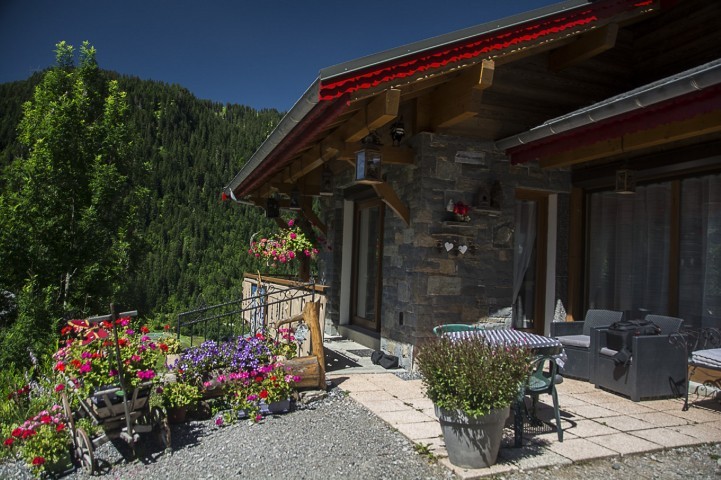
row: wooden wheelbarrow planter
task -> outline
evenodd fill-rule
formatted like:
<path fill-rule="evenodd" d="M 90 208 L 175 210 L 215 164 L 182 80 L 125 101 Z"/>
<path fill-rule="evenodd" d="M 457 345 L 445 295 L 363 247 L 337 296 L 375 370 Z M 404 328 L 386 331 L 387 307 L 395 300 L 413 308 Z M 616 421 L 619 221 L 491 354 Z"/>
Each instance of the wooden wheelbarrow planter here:
<path fill-rule="evenodd" d="M 305 323 L 309 327 L 311 342 L 311 355 L 298 357 L 284 361 L 284 364 L 289 370 L 291 374 L 299 376 L 301 379 L 295 386 L 299 388 L 314 388 L 326 390 L 325 369 L 325 359 L 323 347 L 323 340 L 319 322 L 320 302 L 309 302 L 304 305 L 302 313 L 291 318 L 278 322 L 275 326 L 276 330 L 283 325 L 299 322 Z"/>

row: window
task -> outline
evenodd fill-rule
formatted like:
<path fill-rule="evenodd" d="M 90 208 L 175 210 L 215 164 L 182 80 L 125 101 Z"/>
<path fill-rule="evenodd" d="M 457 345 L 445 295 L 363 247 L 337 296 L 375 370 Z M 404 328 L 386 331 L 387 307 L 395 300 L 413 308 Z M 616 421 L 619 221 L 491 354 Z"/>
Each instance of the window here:
<path fill-rule="evenodd" d="M 586 256 L 587 292 L 586 308 L 601 308 L 625 311 L 628 318 L 639 318 L 649 313 L 679 316 L 690 326 L 721 326 L 721 175 L 707 175 L 639 186 L 634 195 L 623 195 L 612 192 L 598 192 L 588 195 L 587 250 Z"/>

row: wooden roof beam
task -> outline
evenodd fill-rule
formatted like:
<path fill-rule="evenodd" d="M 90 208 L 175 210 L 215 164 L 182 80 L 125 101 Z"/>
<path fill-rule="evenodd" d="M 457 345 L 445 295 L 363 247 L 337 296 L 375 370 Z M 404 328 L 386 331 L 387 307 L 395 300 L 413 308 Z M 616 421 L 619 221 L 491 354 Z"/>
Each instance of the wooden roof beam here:
<path fill-rule="evenodd" d="M 400 104 L 401 91 L 397 89 L 388 89 L 377 96 L 363 109 L 359 111 L 349 119 L 344 126 L 340 127 L 338 134 L 338 138 L 346 143 L 353 143 L 358 142 L 375 130 L 387 124 L 397 117 Z"/>
<path fill-rule="evenodd" d="M 615 47 L 619 26 L 615 23 L 611 23 L 582 35 L 574 42 L 552 51 L 549 55 L 549 68 L 554 71 L 558 71 L 586 60 Z"/>
<path fill-rule="evenodd" d="M 323 235 L 327 236 L 327 227 L 320 219 L 315 213 L 312 208 L 312 199 L 309 197 L 301 197 L 300 202 L 301 212 L 310 222 L 313 225 L 321 231 Z"/>
<path fill-rule="evenodd" d="M 467 72 L 463 72 L 455 79 L 441 86 L 432 94 L 433 116 L 433 129 L 452 126 L 462 121 L 477 115 L 480 98 L 475 93 L 484 90 L 492 85 L 495 65 L 492 60 L 483 60 L 479 65 L 469 68 Z"/>
<path fill-rule="evenodd" d="M 540 166 L 544 168 L 552 168 L 563 167 L 621 154 L 655 147 L 674 142 L 709 134 L 721 132 L 721 111 L 714 111 L 688 119 L 664 124 L 650 129 L 631 133 L 618 137 L 600 141 L 589 145 L 585 145 L 540 159 Z"/>
<path fill-rule="evenodd" d="M 299 179 L 321 166 L 327 161 L 333 158 L 344 147 L 343 143 L 339 142 L 331 136 L 327 140 L 320 143 L 317 149 L 313 149 L 305 154 L 298 160 L 290 164 L 290 170 L 283 180 L 287 183 L 294 183 Z"/>
<path fill-rule="evenodd" d="M 386 205 L 387 205 L 404 221 L 407 226 L 410 224 L 409 209 L 400 199 L 390 184 L 384 182 L 380 183 L 372 184 L 372 186 L 378 195 Z"/>

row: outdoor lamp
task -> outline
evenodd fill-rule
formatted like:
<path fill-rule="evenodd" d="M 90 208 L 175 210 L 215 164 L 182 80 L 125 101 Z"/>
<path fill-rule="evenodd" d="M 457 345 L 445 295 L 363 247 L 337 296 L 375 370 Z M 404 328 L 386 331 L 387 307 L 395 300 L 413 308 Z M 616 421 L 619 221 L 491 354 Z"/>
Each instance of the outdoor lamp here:
<path fill-rule="evenodd" d="M 301 210 L 300 201 L 300 193 L 298 189 L 297 184 L 293 189 L 290 195 L 290 199 L 289 208 L 291 210 L 297 211 Z"/>
<path fill-rule="evenodd" d="M 266 204 L 266 218 L 279 218 L 279 205 L 276 199 L 272 197 L 268 197 Z"/>
<path fill-rule="evenodd" d="M 356 182 L 370 184 L 382 182 L 381 171 L 382 156 L 379 148 L 381 145 L 377 135 L 374 132 L 362 139 L 362 148 L 356 152 Z"/>
<path fill-rule="evenodd" d="M 616 171 L 615 188 L 616 193 L 625 194 L 631 194 L 635 193 L 635 182 L 634 171 L 627 169 L 620 169 Z"/>
<path fill-rule="evenodd" d="M 399 146 L 402 140 L 405 135 L 405 130 L 402 118 L 396 122 L 391 125 L 390 130 L 390 135 L 394 146 Z"/>
<path fill-rule="evenodd" d="M 333 196 L 333 174 L 329 166 L 325 164 L 321 176 L 321 182 L 319 194 L 321 196 Z"/>

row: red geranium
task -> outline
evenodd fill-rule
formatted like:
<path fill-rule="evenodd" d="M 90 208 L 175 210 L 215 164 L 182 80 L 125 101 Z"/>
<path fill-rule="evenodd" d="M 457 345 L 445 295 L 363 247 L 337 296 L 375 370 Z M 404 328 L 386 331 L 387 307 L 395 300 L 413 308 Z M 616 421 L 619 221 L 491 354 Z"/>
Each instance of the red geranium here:
<path fill-rule="evenodd" d="M 32 465 L 37 466 L 43 465 L 45 462 L 45 458 L 40 456 L 36 456 L 32 461 Z"/>

